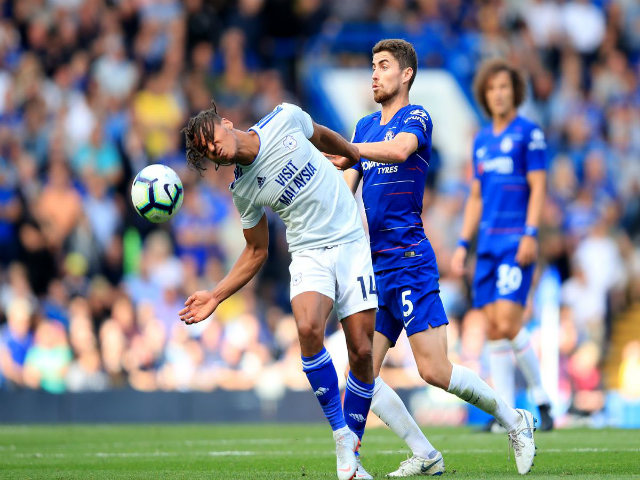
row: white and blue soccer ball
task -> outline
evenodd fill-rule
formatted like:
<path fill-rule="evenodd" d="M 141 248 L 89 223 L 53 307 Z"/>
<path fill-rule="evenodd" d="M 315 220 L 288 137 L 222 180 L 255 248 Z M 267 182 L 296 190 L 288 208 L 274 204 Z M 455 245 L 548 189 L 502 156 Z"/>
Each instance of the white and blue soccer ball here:
<path fill-rule="evenodd" d="M 158 164 L 153 164 L 147 166 L 138 173 L 132 183 L 131 192 L 132 203 L 139 215 L 151 222 L 156 223 L 166 222 L 175 215 L 183 203 L 184 195 L 182 183 L 176 172 L 166 165 Z"/>

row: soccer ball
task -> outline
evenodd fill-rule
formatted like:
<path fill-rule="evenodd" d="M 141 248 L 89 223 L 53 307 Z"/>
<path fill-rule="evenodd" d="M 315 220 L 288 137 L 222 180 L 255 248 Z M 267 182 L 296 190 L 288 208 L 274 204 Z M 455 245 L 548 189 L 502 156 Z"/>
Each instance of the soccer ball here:
<path fill-rule="evenodd" d="M 183 187 L 180 179 L 173 169 L 161 164 L 152 164 L 144 168 L 136 175 L 131 188 L 131 196 L 133 205 L 139 215 L 151 222 L 156 223 L 166 222 L 179 210 L 183 202 Z"/>

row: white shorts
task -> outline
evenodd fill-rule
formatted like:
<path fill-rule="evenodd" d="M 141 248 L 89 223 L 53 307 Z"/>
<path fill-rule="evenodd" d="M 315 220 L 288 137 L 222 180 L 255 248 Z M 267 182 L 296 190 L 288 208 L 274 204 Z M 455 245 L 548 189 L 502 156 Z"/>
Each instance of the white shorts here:
<path fill-rule="evenodd" d="M 292 299 L 300 293 L 312 291 L 320 293 L 334 300 L 334 307 L 339 320 L 361 311 L 377 308 L 377 294 L 371 259 L 369 243 L 364 235 L 361 239 L 335 246 L 304 250 L 292 253 L 292 260 L 290 266 L 291 281 L 290 286 L 290 298 Z"/>

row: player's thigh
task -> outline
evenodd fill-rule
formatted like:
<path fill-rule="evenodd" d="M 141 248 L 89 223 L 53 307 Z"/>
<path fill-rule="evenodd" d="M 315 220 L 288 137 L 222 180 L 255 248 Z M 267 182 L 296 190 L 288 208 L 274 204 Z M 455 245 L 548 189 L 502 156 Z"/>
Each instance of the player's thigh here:
<path fill-rule="evenodd" d="M 327 318 L 333 307 L 333 300 L 325 295 L 314 291 L 307 291 L 296 295 L 291 301 L 292 311 L 296 322 L 301 350 L 302 355 L 307 356 L 312 356 L 319 352 L 322 348 Z"/>
<path fill-rule="evenodd" d="M 401 320 L 408 338 L 418 332 L 448 324 L 447 317 L 439 295 L 438 274 L 426 266 L 415 267 L 400 269 L 393 272 L 394 277 L 392 281 L 395 286 L 395 308 L 392 309 Z"/>
<path fill-rule="evenodd" d="M 290 275 L 290 297 L 292 301 L 298 295 L 305 292 L 315 292 L 320 293 L 334 300 L 336 292 L 335 271 L 335 264 L 334 255 L 331 249 L 323 248 L 317 248 L 293 252 L 291 262 L 289 267 Z"/>
<path fill-rule="evenodd" d="M 376 281 L 373 271 L 369 244 L 365 236 L 358 240 L 336 246 L 331 250 L 334 256 L 335 276 L 334 280 L 336 288 L 335 295 L 335 309 L 337 317 L 341 320 L 355 313 L 378 308 L 378 297 L 376 287 Z"/>
<path fill-rule="evenodd" d="M 452 365 L 448 359 L 447 348 L 447 334 L 446 325 L 442 325 L 437 327 L 418 332 L 410 336 L 409 340 L 419 372 L 423 379 L 429 383 L 443 388 L 447 388 L 451 373 Z"/>
<path fill-rule="evenodd" d="M 371 355 L 372 351 L 372 345 L 375 320 L 375 309 L 369 309 L 354 313 L 342 319 L 342 325 L 347 345 L 350 352 L 360 356 L 365 355 Z"/>
<path fill-rule="evenodd" d="M 496 316 L 496 302 L 492 302 L 483 306 L 479 311 L 483 313 L 486 319 L 486 323 L 487 329 L 486 328 L 487 339 L 491 341 L 496 340 L 503 338 L 503 334 L 501 330 L 500 325 L 497 321 Z"/>
<path fill-rule="evenodd" d="M 326 320 L 334 304 L 335 292 L 335 274 L 331 260 L 332 256 L 329 250 L 323 248 L 319 249 L 311 249 L 293 253 L 290 268 L 291 279 L 290 292 L 292 309 L 298 329 L 300 343 L 303 350 L 303 355 L 307 355 L 309 350 L 315 350 L 323 337 Z"/>
<path fill-rule="evenodd" d="M 523 324 L 524 306 L 520 303 L 504 299 L 499 299 L 494 303 L 495 313 L 495 318 L 494 325 L 501 335 L 501 338 L 513 339 L 521 329 Z"/>
<path fill-rule="evenodd" d="M 495 274 L 497 265 L 492 255 L 488 254 L 480 254 L 477 258 L 472 286 L 473 308 L 483 309 L 488 305 L 495 301 L 496 293 L 496 278 Z"/>
<path fill-rule="evenodd" d="M 516 250 L 512 250 L 500 256 L 496 266 L 496 295 L 495 300 L 508 300 L 521 305 L 525 305 L 530 287 L 532 282 L 535 263 L 522 268 L 515 259 L 516 254 Z"/>
<path fill-rule="evenodd" d="M 401 315 L 397 300 L 399 293 L 396 287 L 394 271 L 384 271 L 376 274 L 376 282 L 378 294 L 378 309 L 376 315 L 375 332 L 386 339 L 389 345 L 387 349 L 394 346 L 404 327 L 401 319 Z"/>
<path fill-rule="evenodd" d="M 374 378 L 378 376 L 383 362 L 389 349 L 392 345 L 392 343 L 387 336 L 375 330 L 373 338 L 372 352 L 373 360 L 373 370 Z"/>
<path fill-rule="evenodd" d="M 372 362 L 372 347 L 373 331 L 375 320 L 375 311 L 374 308 L 354 313 L 341 320 L 349 354 L 349 362 L 351 370 L 359 380 L 369 383 L 374 381 Z"/>

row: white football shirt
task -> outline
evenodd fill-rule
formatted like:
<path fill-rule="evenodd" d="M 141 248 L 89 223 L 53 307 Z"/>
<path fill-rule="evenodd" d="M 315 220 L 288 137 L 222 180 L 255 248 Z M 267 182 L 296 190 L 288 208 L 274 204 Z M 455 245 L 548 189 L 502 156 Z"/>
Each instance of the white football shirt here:
<path fill-rule="evenodd" d="M 264 207 L 269 207 L 280 216 L 286 227 L 286 235 L 290 252 L 341 244 L 356 240 L 365 235 L 354 198 L 338 170 L 307 140 L 313 135 L 313 124 L 309 115 L 294 104 L 282 103 L 250 129 L 259 135 L 260 149 L 254 161 L 248 166 L 236 165 L 235 180 L 230 186 L 234 203 L 240 213 L 243 229 L 253 228 L 259 221 L 264 213 Z"/>

